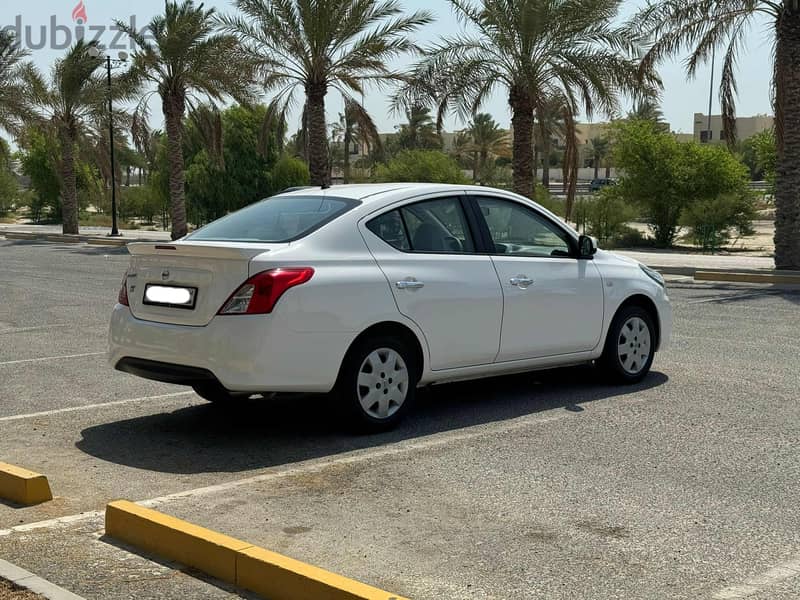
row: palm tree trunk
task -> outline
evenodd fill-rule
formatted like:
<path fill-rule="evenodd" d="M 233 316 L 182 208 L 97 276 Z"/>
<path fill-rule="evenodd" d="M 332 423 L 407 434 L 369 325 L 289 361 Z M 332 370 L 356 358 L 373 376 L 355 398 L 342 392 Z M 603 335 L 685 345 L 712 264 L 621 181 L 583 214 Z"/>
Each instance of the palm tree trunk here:
<path fill-rule="evenodd" d="M 539 145 L 534 142 L 534 152 L 533 171 L 533 175 L 534 181 L 538 181 L 538 168 L 540 157 Z"/>
<path fill-rule="evenodd" d="M 164 97 L 163 108 L 165 116 L 168 144 L 169 180 L 170 202 L 170 212 L 172 223 L 172 239 L 174 240 L 184 237 L 188 232 L 185 198 L 185 179 L 182 136 L 183 118 L 185 110 L 185 99 L 181 96 Z"/>
<path fill-rule="evenodd" d="M 783 15 L 778 21 L 775 72 L 775 108 L 778 139 L 778 156 L 775 189 L 775 265 L 777 269 L 800 270 L 800 170 L 797 165 L 800 161 L 800 72 L 795 66 L 800 63 L 800 10 L 787 1 L 783 9 Z"/>
<path fill-rule="evenodd" d="M 512 112 L 513 141 L 512 152 L 513 191 L 519 194 L 532 199 L 534 195 L 533 164 L 533 104 L 527 92 L 514 87 L 510 90 L 509 102 Z"/>
<path fill-rule="evenodd" d="M 486 185 L 486 172 L 488 160 L 488 151 L 484 149 L 480 151 L 479 166 L 479 173 L 481 185 Z"/>
<path fill-rule="evenodd" d="M 74 156 L 75 146 L 75 139 L 69 132 L 65 131 L 61 133 L 62 159 L 61 167 L 62 189 L 62 234 L 79 234 L 77 191 L 77 180 L 75 170 L 75 160 Z"/>
<path fill-rule="evenodd" d="M 608 161 L 608 159 L 606 159 L 605 170 L 605 178 L 608 179 L 611 177 L 611 167 Z"/>
<path fill-rule="evenodd" d="M 350 178 L 350 147 L 352 143 L 351 124 L 346 122 L 343 142 L 344 146 L 343 163 L 343 183 L 348 185 Z"/>
<path fill-rule="evenodd" d="M 309 160 L 310 184 L 316 186 L 330 186 L 331 181 L 327 132 L 325 116 L 325 96 L 327 92 L 327 86 L 323 84 L 308 83 L 306 87 L 308 119 Z"/>
<path fill-rule="evenodd" d="M 598 179 L 599 178 L 600 158 L 598 154 L 594 154 L 594 179 Z"/>
<path fill-rule="evenodd" d="M 549 136 L 545 136 L 543 144 L 543 162 L 542 185 L 546 190 L 549 190 L 550 180 L 550 166 L 551 144 Z"/>

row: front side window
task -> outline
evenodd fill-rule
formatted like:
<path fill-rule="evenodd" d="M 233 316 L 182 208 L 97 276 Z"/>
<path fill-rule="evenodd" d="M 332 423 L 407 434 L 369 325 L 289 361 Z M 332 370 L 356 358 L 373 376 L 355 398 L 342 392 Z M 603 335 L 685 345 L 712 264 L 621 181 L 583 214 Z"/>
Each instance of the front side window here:
<path fill-rule="evenodd" d="M 476 250 L 459 197 L 428 200 L 408 205 L 375 218 L 367 223 L 367 228 L 383 240 L 399 250 L 417 252 L 452 253 L 471 253 Z"/>
<path fill-rule="evenodd" d="M 479 197 L 476 201 L 488 228 L 494 244 L 496 253 L 510 255 L 545 257 L 561 257 L 572 256 L 570 238 L 567 233 L 544 217 L 533 210 L 520 204 L 502 199 Z"/>
<path fill-rule="evenodd" d="M 188 236 L 192 241 L 225 241 L 275 243 L 282 243 L 299 239 L 340 216 L 357 205 L 359 201 L 321 196 L 276 196 L 251 205 L 209 224 Z"/>

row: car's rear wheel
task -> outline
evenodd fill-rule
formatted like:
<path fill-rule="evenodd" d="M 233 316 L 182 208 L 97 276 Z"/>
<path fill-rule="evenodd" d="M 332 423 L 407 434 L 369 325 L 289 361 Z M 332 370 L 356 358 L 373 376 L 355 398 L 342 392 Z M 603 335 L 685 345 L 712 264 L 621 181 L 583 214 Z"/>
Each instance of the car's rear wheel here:
<path fill-rule="evenodd" d="M 413 402 L 419 376 L 413 353 L 401 340 L 389 337 L 377 337 L 365 340 L 352 348 L 345 359 L 336 388 L 336 393 L 342 404 L 347 421 L 358 430 L 370 432 L 385 431 L 394 427 L 404 416 Z"/>
<path fill-rule="evenodd" d="M 635 383 L 640 381 L 648 374 L 654 358 L 656 342 L 656 332 L 652 317 L 649 312 L 640 306 L 633 305 L 622 308 L 615 317 L 610 327 L 603 355 L 600 362 L 610 376 L 619 383 Z"/>

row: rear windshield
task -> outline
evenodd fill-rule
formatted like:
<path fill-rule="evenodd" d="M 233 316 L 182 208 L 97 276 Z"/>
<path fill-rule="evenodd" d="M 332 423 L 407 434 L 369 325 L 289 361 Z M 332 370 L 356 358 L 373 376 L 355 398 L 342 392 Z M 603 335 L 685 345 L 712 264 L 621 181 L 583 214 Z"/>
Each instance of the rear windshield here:
<path fill-rule="evenodd" d="M 202 241 L 270 242 L 277 243 L 294 241 L 305 236 L 341 215 L 360 203 L 355 200 L 322 196 L 277 196 L 258 202 L 211 223 L 189 235 L 187 239 Z"/>

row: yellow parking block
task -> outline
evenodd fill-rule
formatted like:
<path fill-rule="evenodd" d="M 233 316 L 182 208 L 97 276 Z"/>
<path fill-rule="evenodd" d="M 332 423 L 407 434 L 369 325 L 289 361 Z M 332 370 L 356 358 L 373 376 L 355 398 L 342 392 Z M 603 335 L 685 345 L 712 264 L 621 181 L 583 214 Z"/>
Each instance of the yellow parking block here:
<path fill-rule="evenodd" d="M 107 505 L 105 517 L 105 528 L 108 535 L 151 553 L 198 569 L 221 580 L 233 583 L 236 578 L 236 552 L 252 546 L 249 544 L 235 539 L 127 501 L 116 501 Z"/>
<path fill-rule="evenodd" d="M 404 600 L 398 596 L 356 581 L 258 547 L 251 548 L 240 551 L 237 562 L 237 585 L 271 600 L 299 600 L 303 599 L 326 600 Z"/>
<path fill-rule="evenodd" d="M 43 475 L 9 464 L 0 462 L 0 498 L 24 505 L 30 506 L 52 500 L 52 495 L 47 478 Z"/>
<path fill-rule="evenodd" d="M 223 581 L 237 585 L 272 600 L 407 600 L 393 594 L 258 547 L 250 544 L 124 500 L 108 503 L 106 510 L 106 534 L 152 554 L 198 569 Z"/>

